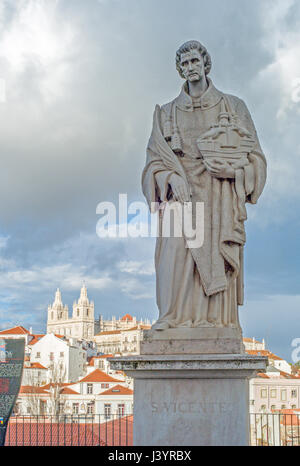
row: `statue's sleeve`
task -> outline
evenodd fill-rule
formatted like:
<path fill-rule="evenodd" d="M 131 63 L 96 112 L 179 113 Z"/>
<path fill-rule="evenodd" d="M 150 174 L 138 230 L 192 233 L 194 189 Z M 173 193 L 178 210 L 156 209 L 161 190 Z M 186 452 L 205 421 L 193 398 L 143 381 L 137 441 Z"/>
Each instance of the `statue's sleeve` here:
<path fill-rule="evenodd" d="M 240 99 L 238 99 L 236 110 L 238 116 L 241 124 L 244 127 L 252 134 L 255 140 L 255 144 L 251 152 L 248 157 L 250 164 L 244 167 L 245 177 L 245 184 L 246 198 L 247 202 L 254 204 L 256 203 L 262 192 L 266 181 L 266 171 L 267 165 L 265 157 L 260 144 L 254 124 L 249 111 L 245 103 Z"/>
<path fill-rule="evenodd" d="M 148 143 L 146 163 L 142 176 L 142 186 L 143 192 L 147 200 L 150 210 L 155 210 L 153 203 L 157 203 L 167 200 L 170 191 L 169 182 L 170 176 L 175 172 L 172 170 L 167 168 L 162 160 L 162 159 L 157 148 L 158 145 L 156 141 L 157 135 L 157 129 L 152 128 L 152 132 Z M 164 113 L 160 108 L 159 110 L 160 132 L 163 124 Z"/>

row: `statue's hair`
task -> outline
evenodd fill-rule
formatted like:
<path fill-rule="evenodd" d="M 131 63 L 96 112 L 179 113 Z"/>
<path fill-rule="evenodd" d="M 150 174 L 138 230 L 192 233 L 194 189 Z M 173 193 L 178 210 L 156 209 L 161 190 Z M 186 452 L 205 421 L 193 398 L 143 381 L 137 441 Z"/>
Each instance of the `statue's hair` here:
<path fill-rule="evenodd" d="M 204 67 L 206 76 L 210 72 L 212 64 L 211 58 L 207 50 L 200 42 L 193 40 L 185 42 L 177 51 L 176 54 L 176 68 L 182 78 L 184 78 L 181 68 L 180 63 L 181 58 L 181 54 L 186 53 L 194 49 L 198 50 L 199 52 L 202 56 L 204 61 Z"/>

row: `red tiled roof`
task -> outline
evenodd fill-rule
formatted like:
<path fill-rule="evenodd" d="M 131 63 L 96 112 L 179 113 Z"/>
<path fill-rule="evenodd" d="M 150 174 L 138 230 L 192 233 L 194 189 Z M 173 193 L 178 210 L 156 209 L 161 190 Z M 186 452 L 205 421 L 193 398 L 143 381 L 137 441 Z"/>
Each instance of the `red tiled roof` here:
<path fill-rule="evenodd" d="M 97 369 L 95 370 L 86 376 L 82 379 L 77 382 L 72 383 L 75 384 L 83 382 L 120 382 L 120 380 L 112 377 L 99 369 Z"/>
<path fill-rule="evenodd" d="M 124 315 L 121 319 L 121 321 L 125 321 L 128 320 L 132 321 L 133 319 L 133 317 L 129 314 L 128 313 Z"/>
<path fill-rule="evenodd" d="M 300 413 L 300 409 L 281 409 L 283 410 L 279 410 L 280 414 L 284 414 L 284 416 L 281 416 L 280 420 L 280 424 L 287 426 L 296 426 L 298 431 L 300 423 L 300 419 L 299 417 Z"/>
<path fill-rule="evenodd" d="M 248 342 L 252 342 L 260 344 L 262 344 L 262 342 L 258 341 L 254 339 L 254 340 L 251 338 L 245 337 L 247 338 L 243 338 L 243 341 Z"/>
<path fill-rule="evenodd" d="M 29 331 L 27 330 L 22 326 L 17 326 L 12 328 L 0 331 L 0 335 L 12 334 L 15 335 L 25 334 L 29 334 Z"/>
<path fill-rule="evenodd" d="M 299 376 L 294 375 L 287 373 L 283 371 L 280 371 L 280 376 L 285 377 L 283 378 L 294 379 L 299 379 Z"/>
<path fill-rule="evenodd" d="M 130 389 L 126 387 L 124 387 L 120 385 L 117 385 L 105 391 L 100 393 L 99 395 L 133 395 L 133 390 Z"/>
<path fill-rule="evenodd" d="M 266 356 L 270 359 L 277 360 L 281 360 L 283 359 L 274 354 L 268 350 L 247 350 L 246 348 L 246 352 L 249 354 L 254 355 Z"/>
<path fill-rule="evenodd" d="M 32 339 L 29 343 L 29 345 L 33 345 L 38 342 L 41 338 L 45 336 L 44 334 L 34 334 Z"/>
<path fill-rule="evenodd" d="M 88 365 L 90 366 L 94 366 L 94 362 L 96 359 L 100 359 L 111 358 L 115 356 L 112 354 L 104 354 L 106 355 L 94 356 L 90 357 L 88 360 Z"/>
<path fill-rule="evenodd" d="M 74 390 L 72 390 L 72 389 L 68 387 L 64 387 L 60 392 L 60 394 L 71 394 L 71 395 L 73 394 L 78 395 L 79 393 Z"/>
<path fill-rule="evenodd" d="M 257 376 L 263 378 L 270 378 L 267 374 L 263 373 L 257 373 Z"/>
<path fill-rule="evenodd" d="M 150 329 L 151 327 L 151 325 L 142 325 L 138 326 L 132 327 L 128 329 L 123 329 L 122 332 L 126 332 L 135 330 L 139 329 L 143 330 L 146 329 Z"/>
<path fill-rule="evenodd" d="M 31 365 L 25 368 L 32 369 L 42 369 L 46 370 L 48 369 L 39 363 L 37 362 L 33 362 L 35 363 L 31 363 Z"/>
<path fill-rule="evenodd" d="M 49 394 L 45 389 L 44 387 L 32 386 L 26 385 L 28 386 L 21 386 L 19 394 L 44 394 L 49 395 Z"/>
<path fill-rule="evenodd" d="M 133 446 L 133 415 L 128 415 L 108 422 L 100 425 L 104 427 L 100 430 L 100 439 L 104 442 L 106 446 L 113 446 L 124 445 Z"/>
<path fill-rule="evenodd" d="M 120 423 L 121 430 L 116 421 L 115 430 L 111 431 L 111 425 L 107 430 L 101 433 L 101 437 L 106 438 L 106 442 L 99 437 L 99 433 L 100 429 L 96 429 L 94 424 L 67 423 L 63 424 L 47 420 L 41 423 L 34 422 L 34 418 L 24 419 L 18 422 L 18 417 L 11 417 L 8 426 L 5 441 L 6 446 L 71 446 L 94 446 L 119 445 L 119 437 L 123 443 L 127 441 L 128 445 L 132 445 L 132 422 Z M 101 428 L 105 429 L 105 423 L 102 423 Z M 125 446 L 125 443 L 120 444 Z"/>
<path fill-rule="evenodd" d="M 56 386 L 62 386 L 60 387 L 68 386 L 71 384 L 69 383 L 48 383 L 44 385 L 41 387 L 47 390 L 49 390 L 51 387 Z"/>
<path fill-rule="evenodd" d="M 104 331 L 97 334 L 96 336 L 105 335 L 116 334 L 120 334 L 121 330 L 113 330 L 109 331 Z"/>

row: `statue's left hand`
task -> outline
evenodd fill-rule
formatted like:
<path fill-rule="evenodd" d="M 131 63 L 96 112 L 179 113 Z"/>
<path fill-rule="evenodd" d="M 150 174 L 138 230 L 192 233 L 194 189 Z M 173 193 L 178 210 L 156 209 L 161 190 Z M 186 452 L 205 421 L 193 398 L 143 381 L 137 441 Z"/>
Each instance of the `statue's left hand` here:
<path fill-rule="evenodd" d="M 230 165 L 228 162 L 219 160 L 217 159 L 214 159 L 210 160 L 205 160 L 204 163 L 206 168 L 211 175 L 218 178 L 231 178 L 231 179 L 235 178 L 235 171 Z"/>

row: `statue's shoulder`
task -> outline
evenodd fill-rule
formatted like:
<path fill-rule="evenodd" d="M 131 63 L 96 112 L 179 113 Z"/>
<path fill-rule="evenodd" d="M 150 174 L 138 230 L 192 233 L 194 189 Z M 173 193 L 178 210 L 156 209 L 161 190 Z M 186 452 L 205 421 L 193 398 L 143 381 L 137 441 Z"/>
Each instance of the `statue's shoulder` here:
<path fill-rule="evenodd" d="M 247 113 L 249 112 L 247 107 L 244 101 L 240 98 L 236 96 L 231 94 L 227 94 L 223 93 L 229 101 L 231 105 L 233 110 L 238 113 Z"/>
<path fill-rule="evenodd" d="M 160 106 L 161 110 L 162 113 L 168 116 L 170 115 L 172 110 L 172 106 L 176 99 L 173 99 L 173 100 Z"/>

